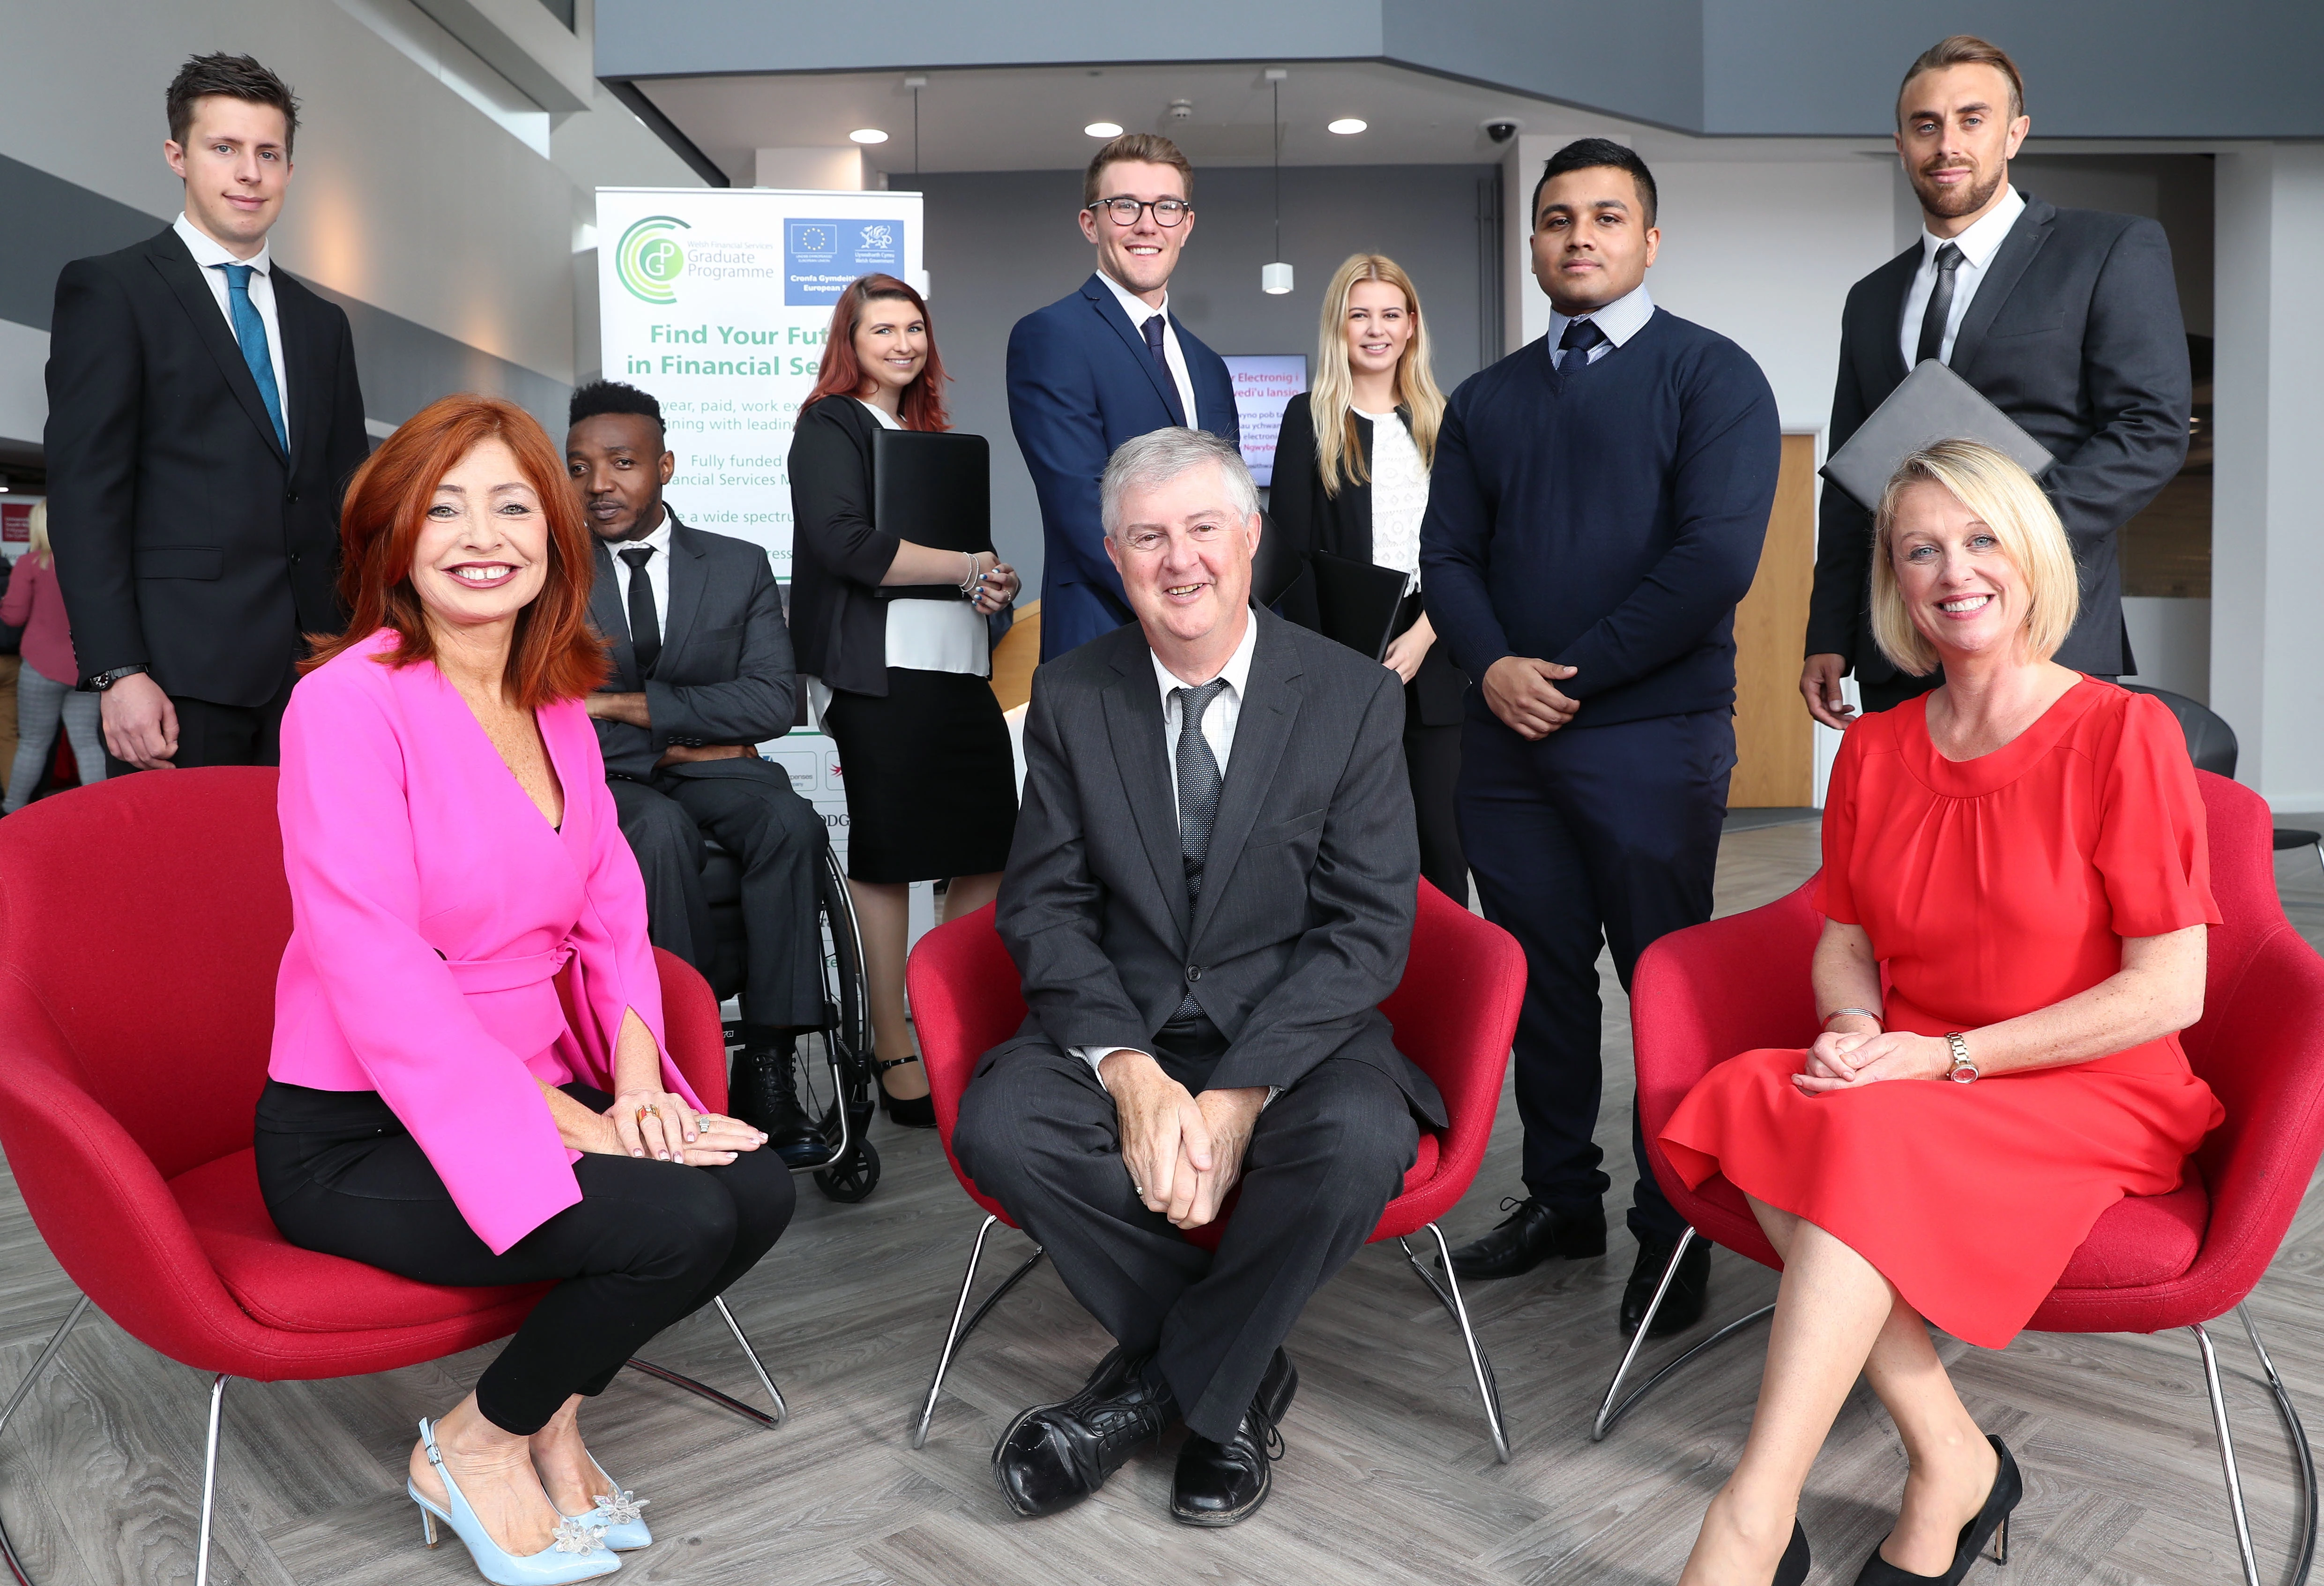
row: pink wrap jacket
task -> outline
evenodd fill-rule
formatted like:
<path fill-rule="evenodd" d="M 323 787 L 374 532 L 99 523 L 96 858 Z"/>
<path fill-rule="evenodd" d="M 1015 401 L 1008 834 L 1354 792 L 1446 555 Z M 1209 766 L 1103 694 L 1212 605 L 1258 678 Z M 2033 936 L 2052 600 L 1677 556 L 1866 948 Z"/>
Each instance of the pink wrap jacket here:
<path fill-rule="evenodd" d="M 661 1049 L 662 1085 L 696 1102 L 669 1056 L 641 872 L 618 825 L 593 724 L 579 700 L 558 701 L 536 714 L 566 800 L 561 830 L 544 820 L 458 693 L 432 664 L 384 665 L 397 636 L 385 629 L 310 673 L 295 687 L 282 725 L 279 812 L 294 927 L 279 971 L 270 1076 L 310 1089 L 377 1091 L 420 1143 L 470 1226 L 497 1254 L 582 1195 L 540 1085 L 579 1081 L 612 1092 L 614 1046 L 626 1012 L 634 1010 Z M 554 978 L 569 966 L 578 1029 L 567 1025 Z"/>

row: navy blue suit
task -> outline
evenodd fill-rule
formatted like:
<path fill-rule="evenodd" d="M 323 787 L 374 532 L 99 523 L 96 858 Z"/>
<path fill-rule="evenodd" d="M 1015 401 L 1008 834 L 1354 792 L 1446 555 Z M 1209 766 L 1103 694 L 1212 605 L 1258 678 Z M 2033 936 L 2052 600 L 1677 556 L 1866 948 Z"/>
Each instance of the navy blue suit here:
<path fill-rule="evenodd" d="M 1197 413 L 1183 415 L 1176 389 L 1107 284 L 1094 272 L 1077 291 L 1019 320 L 1010 337 L 1006 382 L 1013 431 L 1036 487 L 1043 519 L 1046 550 L 1041 597 L 1041 657 L 1046 660 L 1134 620 L 1120 580 L 1103 549 L 1099 478 L 1115 447 L 1131 438 L 1163 428 L 1188 425 L 1240 443 L 1231 382 L 1222 359 L 1171 315 L 1195 396 Z"/>

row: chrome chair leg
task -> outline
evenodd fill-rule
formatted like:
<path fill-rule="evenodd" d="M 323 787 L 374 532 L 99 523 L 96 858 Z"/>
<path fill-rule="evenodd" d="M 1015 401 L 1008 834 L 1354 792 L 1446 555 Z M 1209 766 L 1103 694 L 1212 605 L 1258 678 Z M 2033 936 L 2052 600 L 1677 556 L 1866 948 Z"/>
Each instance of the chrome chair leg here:
<path fill-rule="evenodd" d="M 2290 1580 L 2297 1586 L 2306 1586 L 2314 1561 L 2318 1540 L 2319 1500 L 2318 1473 L 2312 1449 L 2291 1396 L 2259 1336 L 2246 1303 L 2237 1306 L 2236 1314 L 2265 1375 L 2292 1444 L 2300 1471 L 2302 1489 L 2303 1518 L 2301 1552 Z"/>
<path fill-rule="evenodd" d="M 779 1425 L 788 1418 L 787 1404 L 751 1342 L 732 1313 L 723 1296 L 714 1297 L 714 1305 L 733 1336 L 775 1408 L 775 1425 Z"/>
<path fill-rule="evenodd" d="M 1451 1264 L 1449 1251 L 1440 1227 L 1434 1221 L 1425 1226 L 1438 1245 L 1440 1260 L 1446 1277 L 1443 1286 L 1413 1254 L 1407 1240 L 1399 1237 L 1398 1243 L 1409 1265 L 1434 1293 L 1461 1331 L 1482 1402 L 1499 1462 L 1509 1462 L 1511 1454 L 1496 1381 L 1489 1363 L 1477 1340 Z"/>
<path fill-rule="evenodd" d="M 1600 1442 L 1625 1414 L 1665 1379 L 1704 1353 L 1771 1315 L 1775 1306 L 1769 1305 L 1729 1323 L 1655 1371 L 1644 1383 L 1617 1403 L 1620 1388 L 1644 1347 L 1654 1321 L 1675 1277 L 1682 1259 L 1698 1234 L 1690 1225 L 1677 1241 L 1648 1308 L 1607 1389 L 1592 1426 L 1591 1442 Z"/>
<path fill-rule="evenodd" d="M 210 1399 L 204 1467 L 203 1491 L 199 1518 L 196 1586 L 207 1586 L 221 1424 L 223 1394 L 229 1379 L 226 1373 L 217 1373 L 214 1379 Z"/>
<path fill-rule="evenodd" d="M 781 1424 L 779 1415 L 770 1415 L 698 1380 L 634 1356 L 625 1363 L 627 1367 L 650 1378 L 687 1390 L 765 1429 L 773 1429 Z"/>
<path fill-rule="evenodd" d="M 2198 1323 L 2190 1326 L 2199 1347 L 2229 1498 L 2245 1580 L 2247 1586 L 2261 1586 L 2252 1543 L 2224 1396 L 2213 1346 L 2204 1325 Z"/>
<path fill-rule="evenodd" d="M 5 1431 L 5 1426 L 53 1360 L 71 1330 L 90 1304 L 88 1295 L 82 1294 L 12 1394 L 5 1407 L 0 1407 L 0 1431 Z M 0 1563 L 5 1564 L 15 1586 L 32 1586 L 32 1577 L 16 1553 L 4 1524 L 0 1522 Z"/>
<path fill-rule="evenodd" d="M 924 1403 L 909 1437 L 909 1446 L 916 1451 L 924 1446 L 945 1376 L 960 1348 L 993 1307 L 1040 1261 L 1045 1251 L 1037 1244 L 1032 1252 L 980 1305 L 964 1326 L 962 1321 L 988 1236 L 1000 1219 L 989 1213 L 977 1231 L 950 1325 Z"/>

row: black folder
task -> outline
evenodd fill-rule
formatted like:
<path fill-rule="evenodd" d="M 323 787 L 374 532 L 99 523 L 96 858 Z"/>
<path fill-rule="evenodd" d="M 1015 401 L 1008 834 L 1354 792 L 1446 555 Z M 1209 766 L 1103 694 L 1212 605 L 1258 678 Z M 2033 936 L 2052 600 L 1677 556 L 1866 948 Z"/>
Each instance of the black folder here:
<path fill-rule="evenodd" d="M 1398 570 L 1318 550 L 1310 558 L 1323 633 L 1376 661 L 1382 659 L 1390 642 L 1409 576 Z"/>
<path fill-rule="evenodd" d="M 961 433 L 890 429 L 882 426 L 872 434 L 872 521 L 881 530 L 933 549 L 973 553 L 991 551 L 989 444 L 983 437 Z M 882 599 L 962 599 L 957 586 L 884 586 L 877 592 Z"/>
<path fill-rule="evenodd" d="M 2010 456 L 2037 478 L 2053 464 L 2052 455 L 1992 402 L 1943 363 L 1932 358 L 1921 362 L 1820 470 L 1868 511 L 1876 511 L 1891 476 L 1908 455 L 1939 440 L 1955 438 L 1981 442 Z"/>

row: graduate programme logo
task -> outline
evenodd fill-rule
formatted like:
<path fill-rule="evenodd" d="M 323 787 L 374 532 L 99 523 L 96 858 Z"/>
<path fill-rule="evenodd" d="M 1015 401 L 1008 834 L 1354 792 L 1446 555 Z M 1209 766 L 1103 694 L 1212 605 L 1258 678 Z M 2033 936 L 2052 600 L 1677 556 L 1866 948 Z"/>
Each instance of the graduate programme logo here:
<path fill-rule="evenodd" d="M 638 220 L 624 232 L 616 249 L 615 272 L 622 286 L 634 296 L 651 304 L 666 305 L 675 301 L 675 281 L 687 267 L 687 254 L 673 233 L 691 228 L 688 224 L 671 216 L 655 216 Z"/>

